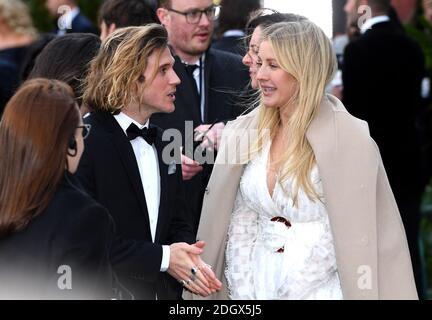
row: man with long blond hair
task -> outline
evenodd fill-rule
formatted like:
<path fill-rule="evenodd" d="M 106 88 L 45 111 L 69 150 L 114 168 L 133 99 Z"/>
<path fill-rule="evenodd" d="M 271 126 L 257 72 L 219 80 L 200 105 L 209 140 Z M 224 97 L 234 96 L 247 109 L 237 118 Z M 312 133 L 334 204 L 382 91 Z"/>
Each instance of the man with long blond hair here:
<path fill-rule="evenodd" d="M 167 144 L 162 139 L 161 130 L 149 123 L 149 117 L 155 112 L 173 112 L 177 86 L 180 81 L 173 69 L 174 61 L 167 46 L 167 32 L 161 25 L 152 24 L 147 26 L 123 28 L 112 33 L 103 44 L 101 50 L 92 63 L 86 80 L 83 101 L 93 112 L 84 121 L 92 125 L 93 133 L 86 142 L 86 147 L 78 172 L 80 178 L 85 188 L 94 198 L 108 209 L 116 222 L 118 235 L 129 241 L 116 241 L 112 256 L 114 268 L 122 285 L 120 290 L 129 297 L 137 299 L 176 299 L 180 297 L 182 285 L 196 294 L 207 295 L 216 290 L 219 285 L 211 286 L 212 273 L 201 261 L 199 256 L 205 243 L 195 241 L 182 187 L 181 167 L 174 162 L 167 162 L 162 153 Z"/>

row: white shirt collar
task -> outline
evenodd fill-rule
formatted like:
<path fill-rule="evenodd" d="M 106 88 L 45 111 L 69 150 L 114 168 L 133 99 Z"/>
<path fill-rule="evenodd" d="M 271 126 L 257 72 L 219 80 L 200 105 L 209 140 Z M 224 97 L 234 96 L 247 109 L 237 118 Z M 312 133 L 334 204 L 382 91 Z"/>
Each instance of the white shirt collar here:
<path fill-rule="evenodd" d="M 381 15 L 379 16 L 373 17 L 367 20 L 361 27 L 360 31 L 363 35 L 367 30 L 371 29 L 373 25 L 384 22 L 390 21 L 390 18 L 386 15 Z"/>
<path fill-rule="evenodd" d="M 139 129 L 143 129 L 144 127 L 148 128 L 149 126 L 149 121 L 148 119 L 144 125 L 143 125 L 139 123 L 133 119 L 122 112 L 118 113 L 120 114 L 114 115 L 114 117 L 117 121 L 126 135 L 126 131 L 133 122 Z"/>
<path fill-rule="evenodd" d="M 238 29 L 234 29 L 230 30 L 227 30 L 227 31 L 223 33 L 223 37 L 244 37 L 245 35 L 245 34 L 242 30 Z"/>
<path fill-rule="evenodd" d="M 203 53 L 201 57 L 199 58 L 198 59 L 196 62 L 191 64 L 186 62 L 181 59 L 181 62 L 186 65 L 197 65 L 199 67 L 202 60 L 203 64 L 204 64 L 206 55 L 206 53 Z M 204 65 L 203 66 L 204 69 Z"/>

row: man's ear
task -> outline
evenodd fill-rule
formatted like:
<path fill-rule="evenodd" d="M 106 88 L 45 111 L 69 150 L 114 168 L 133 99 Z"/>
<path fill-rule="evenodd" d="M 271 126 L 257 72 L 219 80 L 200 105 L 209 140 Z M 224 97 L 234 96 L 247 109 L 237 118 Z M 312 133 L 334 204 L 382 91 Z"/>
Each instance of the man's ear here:
<path fill-rule="evenodd" d="M 169 17 L 168 10 L 164 8 L 158 8 L 156 12 L 158 18 L 161 24 L 165 26 L 169 21 L 170 18 Z"/>
<path fill-rule="evenodd" d="M 117 28 L 115 23 L 111 23 L 108 29 L 108 34 L 110 34 L 114 32 Z"/>

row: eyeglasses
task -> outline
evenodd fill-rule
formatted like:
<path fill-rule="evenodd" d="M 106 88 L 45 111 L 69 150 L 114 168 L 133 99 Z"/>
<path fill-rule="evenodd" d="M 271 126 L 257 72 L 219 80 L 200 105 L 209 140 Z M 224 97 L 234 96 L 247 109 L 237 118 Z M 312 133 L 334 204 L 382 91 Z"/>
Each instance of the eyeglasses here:
<path fill-rule="evenodd" d="M 89 136 L 91 129 L 91 125 L 89 124 L 82 124 L 84 125 L 77 126 L 77 128 L 81 128 L 83 129 L 82 131 L 82 135 L 83 139 L 85 139 Z"/>
<path fill-rule="evenodd" d="M 186 21 L 190 24 L 198 24 L 201 19 L 203 13 L 205 13 L 207 17 L 210 21 L 215 20 L 219 17 L 220 10 L 220 6 L 211 6 L 207 8 L 202 10 L 197 9 L 193 9 L 185 12 L 178 11 L 171 8 L 167 8 L 168 11 L 171 11 L 175 13 L 183 15 L 186 17 Z"/>

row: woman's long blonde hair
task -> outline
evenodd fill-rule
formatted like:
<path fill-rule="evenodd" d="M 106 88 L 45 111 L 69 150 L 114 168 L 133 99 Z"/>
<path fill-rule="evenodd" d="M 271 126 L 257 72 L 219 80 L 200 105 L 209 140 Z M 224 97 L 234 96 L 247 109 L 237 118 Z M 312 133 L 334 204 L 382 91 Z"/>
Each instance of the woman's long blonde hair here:
<path fill-rule="evenodd" d="M 277 62 L 281 68 L 295 78 L 296 82 L 295 92 L 287 104 L 294 106 L 294 110 L 289 120 L 288 130 L 284 132 L 284 139 L 287 143 L 285 151 L 281 158 L 281 168 L 279 172 L 279 182 L 283 182 L 289 177 L 293 178 L 294 183 L 291 194 L 295 205 L 298 205 L 298 193 L 301 188 L 311 200 L 317 200 L 321 197 L 314 188 L 311 181 L 311 171 L 315 163 L 315 157 L 312 149 L 306 137 L 306 133 L 324 97 L 326 85 L 333 79 L 337 65 L 337 60 L 330 41 L 321 29 L 309 20 L 299 21 L 278 23 L 263 30 L 262 41 L 268 41 L 274 52 Z M 253 154 L 261 151 L 267 138 L 274 139 L 281 121 L 280 112 L 285 106 L 278 108 L 266 108 L 261 100 L 260 107 L 258 130 L 258 136 L 252 149 Z"/>
<path fill-rule="evenodd" d="M 118 112 L 123 108 L 136 99 L 136 85 L 137 81 L 147 83 L 151 83 L 152 79 L 144 79 L 143 74 L 146 69 L 149 56 L 158 49 L 159 51 L 159 59 L 163 49 L 167 47 L 168 36 L 166 30 L 163 26 L 156 24 L 150 24 L 145 26 L 121 28 L 112 33 L 103 43 L 98 55 L 92 61 L 89 72 L 84 82 L 84 86 L 83 103 L 87 105 L 91 110 L 97 110 L 108 111 L 114 113 Z M 158 63 L 156 64 L 153 77 L 156 75 Z"/>

